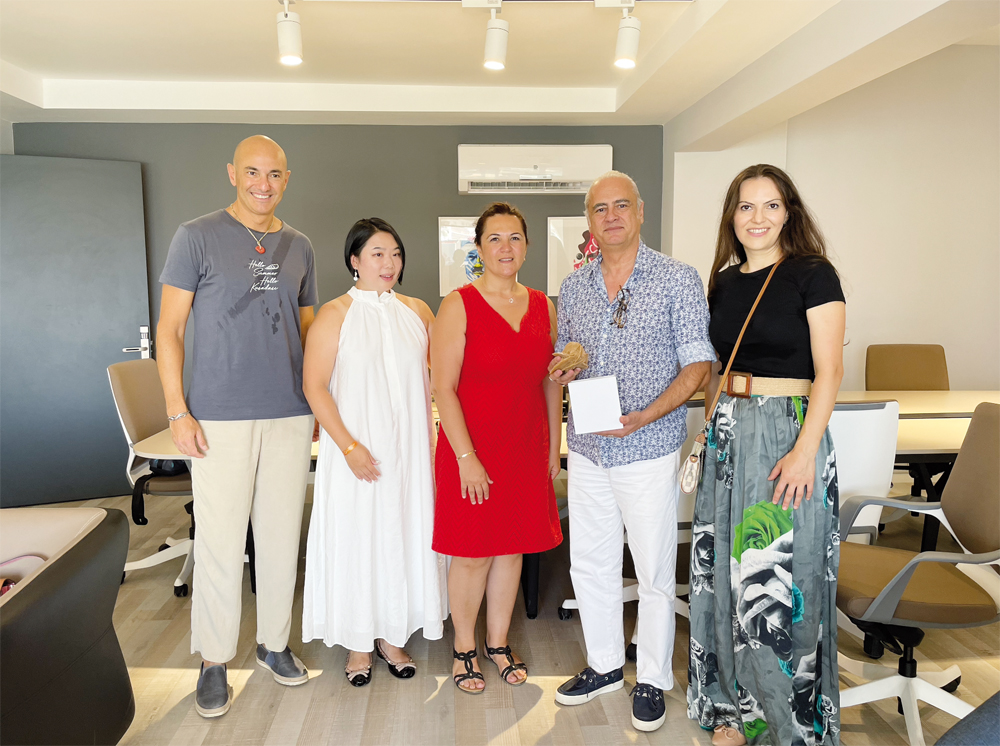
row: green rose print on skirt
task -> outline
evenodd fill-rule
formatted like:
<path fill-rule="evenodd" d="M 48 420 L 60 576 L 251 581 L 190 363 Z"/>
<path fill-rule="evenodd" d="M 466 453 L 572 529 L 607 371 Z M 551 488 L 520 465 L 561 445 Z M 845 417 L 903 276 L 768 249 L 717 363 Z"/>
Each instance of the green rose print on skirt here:
<path fill-rule="evenodd" d="M 836 656 L 836 572 L 839 555 L 838 498 L 834 449 L 827 433 L 817 454 L 813 498 L 788 511 L 769 502 L 775 485 L 767 479 L 776 462 L 793 448 L 808 407 L 807 397 L 759 397 L 736 399 L 723 395 L 713 415 L 708 432 L 704 474 L 697 497 L 692 530 L 688 715 L 709 730 L 724 723 L 740 730 L 751 744 L 839 744 L 839 701 Z"/>

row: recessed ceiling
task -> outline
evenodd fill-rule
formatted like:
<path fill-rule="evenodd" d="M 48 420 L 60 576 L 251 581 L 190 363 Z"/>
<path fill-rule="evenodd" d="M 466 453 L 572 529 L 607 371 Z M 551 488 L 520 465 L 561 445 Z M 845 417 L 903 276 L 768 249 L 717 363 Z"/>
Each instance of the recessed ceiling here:
<path fill-rule="evenodd" d="M 510 24 L 506 69 L 494 73 L 482 67 L 488 9 L 463 8 L 460 2 L 387 2 L 299 0 L 292 9 L 301 15 L 304 63 L 296 68 L 278 63 L 276 17 L 282 6 L 275 0 L 0 0 L 0 102 L 5 120 L 328 122 L 527 124 L 670 124 L 675 147 L 724 147 L 901 66 L 955 43 L 996 44 L 1000 5 L 996 0 L 709 0 L 637 3 L 633 14 L 643 22 L 638 60 L 634 70 L 619 70 L 612 65 L 620 11 L 596 8 L 593 2 L 507 1 L 500 16 Z"/>
<path fill-rule="evenodd" d="M 278 63 L 275 22 L 280 6 L 275 0 L 3 0 L 0 45 L 4 61 L 44 77 L 87 79 L 238 81 L 554 87 L 614 87 L 629 74 L 612 66 L 620 13 L 584 2 L 507 2 L 500 16 L 510 24 L 506 69 L 495 73 L 482 67 L 488 10 L 463 8 L 460 2 L 301 2 L 291 8 L 301 16 L 304 64 L 292 69 Z M 642 23 L 640 54 L 661 37 L 687 8 L 688 2 L 645 2 L 634 11 Z"/>

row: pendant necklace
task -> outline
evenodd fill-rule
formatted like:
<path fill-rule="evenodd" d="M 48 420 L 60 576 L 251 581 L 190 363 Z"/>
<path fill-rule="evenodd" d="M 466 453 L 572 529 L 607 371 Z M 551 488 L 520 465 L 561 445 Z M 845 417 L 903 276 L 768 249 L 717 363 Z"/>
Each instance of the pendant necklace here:
<path fill-rule="evenodd" d="M 274 218 L 273 214 L 267 229 L 259 239 L 254 235 L 253 231 L 240 220 L 236 214 L 234 202 L 230 207 L 234 218 L 245 228 L 254 240 L 256 244 L 255 251 L 259 254 L 264 254 L 266 250 L 261 244 L 261 242 L 271 231 L 274 222 Z"/>

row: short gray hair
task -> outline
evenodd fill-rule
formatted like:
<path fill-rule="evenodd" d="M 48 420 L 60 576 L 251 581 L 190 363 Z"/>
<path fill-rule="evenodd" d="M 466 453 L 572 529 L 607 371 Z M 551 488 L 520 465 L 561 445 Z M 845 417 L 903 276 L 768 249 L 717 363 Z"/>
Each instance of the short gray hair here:
<path fill-rule="evenodd" d="M 637 184 L 628 174 L 615 170 L 610 170 L 599 176 L 592 182 L 585 196 L 585 214 L 587 214 L 589 207 L 591 194 L 594 188 L 602 181 L 609 178 L 621 178 L 628 182 L 636 197 L 637 205 L 643 204 Z"/>

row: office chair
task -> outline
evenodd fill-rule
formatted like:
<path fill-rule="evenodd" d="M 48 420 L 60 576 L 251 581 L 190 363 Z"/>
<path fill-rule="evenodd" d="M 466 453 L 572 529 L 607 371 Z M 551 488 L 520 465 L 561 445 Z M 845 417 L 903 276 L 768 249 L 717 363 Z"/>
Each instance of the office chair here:
<path fill-rule="evenodd" d="M 868 346 L 866 353 L 865 384 L 867 391 L 950 390 L 946 358 L 943 346 L 932 344 L 882 344 Z M 927 488 L 919 467 L 908 462 L 899 462 L 895 468 L 906 471 L 913 480 L 911 496 L 920 497 Z M 945 463 L 930 463 L 926 465 L 929 480 L 942 473 L 946 482 L 949 465 Z M 904 513 L 896 513 L 894 517 L 899 518 Z"/>
<path fill-rule="evenodd" d="M 841 708 L 849 707 L 895 696 L 905 720 L 910 746 L 924 746 L 917 700 L 921 700 L 962 719 L 973 711 L 972 706 L 949 694 L 960 684 L 961 672 L 956 665 L 937 673 L 918 673 L 913 649 L 923 640 L 924 628 L 960 628 L 986 625 L 1000 620 L 1000 578 L 989 565 L 1000 566 L 1000 426 L 1000 405 L 984 402 L 977 407 L 940 502 L 916 506 L 904 501 L 858 496 L 849 498 L 840 505 L 841 535 L 846 537 L 860 510 L 870 504 L 914 510 L 936 517 L 958 542 L 963 552 L 916 552 L 841 542 L 836 607 L 862 630 L 878 638 L 884 646 L 900 656 L 898 670 L 860 662 L 838 654 L 840 668 L 870 681 L 862 685 L 841 690 Z"/>
<path fill-rule="evenodd" d="M 836 404 L 828 425 L 834 444 L 839 495 L 840 502 L 855 496 L 888 498 L 891 487 L 898 432 L 899 406 L 897 401 Z M 871 503 L 860 510 L 850 529 L 850 534 L 841 536 L 842 542 L 875 544 L 878 536 L 882 507 Z M 838 610 L 838 627 L 863 641 L 863 649 L 871 658 L 880 658 L 884 651 L 877 638 L 860 630 L 843 612 Z"/>
<path fill-rule="evenodd" d="M 865 385 L 867 391 L 930 390 L 950 390 L 948 372 L 944 348 L 940 345 L 928 344 L 882 344 L 868 346 L 866 354 Z"/>
<path fill-rule="evenodd" d="M 129 449 L 126 472 L 130 484 L 134 488 L 137 480 L 150 474 L 149 460 L 136 455 L 133 449 L 135 444 L 167 428 L 166 406 L 155 360 L 148 358 L 112 364 L 107 370 L 115 403 Z M 125 573 L 154 566 L 184 556 L 184 564 L 174 582 L 174 594 L 179 597 L 188 595 L 188 581 L 193 569 L 193 543 L 194 531 L 193 500 L 184 505 L 186 512 L 192 516 L 188 537 L 183 539 L 168 538 L 155 554 L 125 564 Z M 191 479 L 189 474 L 171 477 L 153 476 L 143 486 L 143 494 L 161 496 L 192 495 Z"/>

